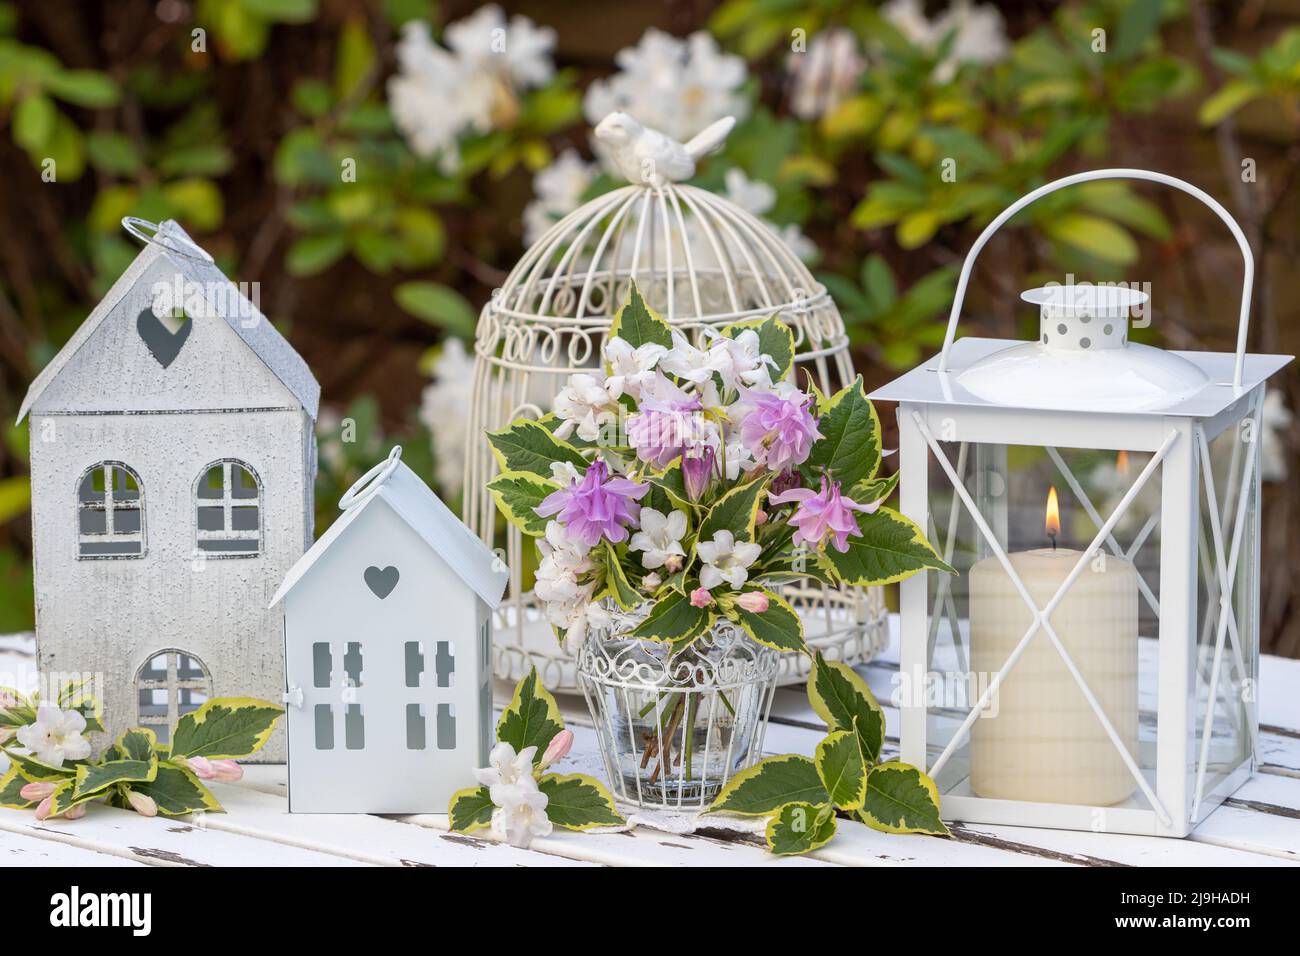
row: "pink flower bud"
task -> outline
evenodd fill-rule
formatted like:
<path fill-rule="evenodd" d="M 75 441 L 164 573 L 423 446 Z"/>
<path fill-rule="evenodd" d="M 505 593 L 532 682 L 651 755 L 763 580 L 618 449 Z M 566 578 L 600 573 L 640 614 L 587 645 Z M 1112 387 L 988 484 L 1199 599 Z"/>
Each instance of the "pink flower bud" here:
<path fill-rule="evenodd" d="M 48 781 L 40 781 L 26 784 L 21 788 L 20 793 L 23 799 L 31 801 L 40 801 L 50 796 L 57 787 L 56 783 Z"/>
<path fill-rule="evenodd" d="M 201 779 L 207 780 L 214 779 L 217 775 L 215 767 L 212 761 L 202 757 L 191 757 L 187 758 L 182 758 L 178 761 L 187 766 L 195 775 Z"/>
<path fill-rule="evenodd" d="M 544 754 L 541 763 L 543 767 L 549 766 L 561 759 L 569 753 L 573 745 L 574 735 L 571 731 L 566 729 L 559 732 L 553 737 Z"/>
<path fill-rule="evenodd" d="M 244 772 L 242 767 L 235 760 L 223 759 L 210 762 L 213 770 L 215 779 L 221 782 L 236 782 L 242 779 Z"/>
<path fill-rule="evenodd" d="M 658 588 L 662 583 L 662 577 L 656 573 L 652 572 L 643 576 L 641 582 L 642 586 L 648 590 L 653 590 Z"/>
<path fill-rule="evenodd" d="M 749 591 L 738 596 L 734 601 L 738 606 L 751 613 L 761 614 L 769 608 L 769 600 L 766 594 L 760 591 Z"/>
<path fill-rule="evenodd" d="M 35 816 L 38 821 L 42 821 L 48 818 L 52 810 L 52 796 L 46 796 L 37 807 L 35 812 Z"/>
<path fill-rule="evenodd" d="M 681 569 L 683 562 L 682 556 L 674 554 L 668 556 L 663 567 L 670 573 L 675 573 Z"/>
<path fill-rule="evenodd" d="M 143 816 L 152 817 L 157 815 L 158 809 L 155 801 L 145 794 L 132 790 L 128 790 L 127 797 L 129 803 L 135 811 Z"/>
<path fill-rule="evenodd" d="M 63 819 L 68 820 L 76 820 L 86 815 L 88 803 L 86 801 L 71 808 L 63 814 Z"/>
<path fill-rule="evenodd" d="M 756 512 L 755 525 L 764 525 L 769 519 L 768 515 L 764 510 L 760 509 Z"/>
<path fill-rule="evenodd" d="M 691 592 L 690 599 L 691 606 L 699 608 L 707 607 L 713 603 L 714 599 L 709 591 L 702 587 L 700 587 Z"/>

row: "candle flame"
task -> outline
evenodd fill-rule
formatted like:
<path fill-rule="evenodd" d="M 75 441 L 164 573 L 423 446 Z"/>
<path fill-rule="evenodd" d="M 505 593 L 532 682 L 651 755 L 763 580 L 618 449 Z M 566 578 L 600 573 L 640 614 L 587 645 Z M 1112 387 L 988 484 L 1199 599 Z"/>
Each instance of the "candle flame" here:
<path fill-rule="evenodd" d="M 1045 521 L 1045 529 L 1048 536 L 1054 541 L 1060 532 L 1061 528 L 1057 490 L 1052 485 L 1047 499 Z"/>
<path fill-rule="evenodd" d="M 1126 450 L 1120 450 L 1117 455 L 1116 464 L 1116 471 L 1121 476 L 1127 476 L 1129 469 L 1129 457 Z"/>

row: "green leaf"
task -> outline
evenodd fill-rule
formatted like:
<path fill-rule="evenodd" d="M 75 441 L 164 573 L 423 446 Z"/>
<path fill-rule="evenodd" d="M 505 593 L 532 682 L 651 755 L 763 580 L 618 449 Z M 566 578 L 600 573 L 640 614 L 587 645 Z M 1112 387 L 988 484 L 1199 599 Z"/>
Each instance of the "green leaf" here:
<path fill-rule="evenodd" d="M 791 802 L 806 802 L 818 805 L 826 804 L 829 798 L 812 758 L 800 755 L 783 755 L 768 758 L 734 775 L 727 783 L 709 807 L 708 812 L 722 811 L 750 816 L 771 814 Z"/>
<path fill-rule="evenodd" d="M 160 762 L 154 781 L 133 783 L 130 788 L 153 799 L 157 805 L 159 813 L 168 816 L 177 815 L 203 810 L 220 812 L 224 809 L 216 799 L 189 769 L 167 762 Z"/>
<path fill-rule="evenodd" d="M 655 343 L 668 348 L 672 348 L 672 333 L 667 323 L 645 303 L 634 280 L 630 287 L 629 299 L 619 311 L 608 333 L 609 340 L 616 337 L 624 339 L 635 348 L 647 343 Z"/>
<path fill-rule="evenodd" d="M 173 757 L 204 757 L 210 759 L 236 759 L 246 757 L 260 750 L 269 737 L 278 719 L 284 712 L 283 708 L 267 701 L 249 697 L 229 697 L 210 699 L 196 711 L 181 716 L 177 724 L 170 751 Z"/>
<path fill-rule="evenodd" d="M 642 596 L 629 580 L 617 554 L 615 546 L 607 540 L 604 544 L 606 575 L 605 579 L 608 592 L 621 609 L 632 610 L 642 604 Z"/>
<path fill-rule="evenodd" d="M 783 652 L 806 651 L 803 623 L 799 615 L 786 600 L 765 589 L 747 588 L 746 592 L 761 593 L 768 597 L 768 608 L 760 614 L 746 610 L 729 597 L 724 598 L 737 624 L 755 641 Z"/>
<path fill-rule="evenodd" d="M 1202 103 L 1198 116 L 1200 123 L 1207 126 L 1215 125 L 1264 92 L 1261 86 L 1252 79 L 1235 79 L 1230 81 Z"/>
<path fill-rule="evenodd" d="M 653 605 L 647 617 L 632 631 L 631 636 L 640 639 L 678 643 L 694 640 L 708 627 L 709 614 L 705 608 L 692 607 L 687 596 L 677 591 L 671 591 Z"/>
<path fill-rule="evenodd" d="M 881 460 L 881 425 L 874 406 L 867 399 L 860 374 L 855 381 L 830 398 L 820 416 L 818 427 L 823 437 L 814 443 L 803 469 L 808 476 L 818 476 L 825 470 L 833 480 L 839 481 L 843 489 L 848 489 L 858 482 L 875 476 Z"/>
<path fill-rule="evenodd" d="M 534 475 L 549 481 L 552 475 L 551 464 L 555 462 L 566 462 L 575 466 L 581 474 L 585 471 L 589 463 L 575 447 L 557 438 L 544 426 L 533 420 L 519 419 L 506 428 L 486 433 L 501 472 L 522 472 Z"/>
<path fill-rule="evenodd" d="M 833 838 L 837 824 L 833 808 L 805 802 L 793 802 L 781 807 L 778 813 L 769 820 L 766 829 L 766 840 L 769 850 L 776 855 L 795 855 L 805 853 L 823 846 Z"/>
<path fill-rule="evenodd" d="M 154 755 L 157 744 L 156 736 L 153 730 L 141 727 L 125 730 L 115 741 L 114 750 L 120 759 L 140 761 L 146 761 Z"/>
<path fill-rule="evenodd" d="M 44 150 L 54 132 L 57 118 L 57 110 L 52 100 L 40 92 L 32 92 L 20 99 L 14 110 L 12 121 L 14 141 L 28 152 Z"/>
<path fill-rule="evenodd" d="M 87 153 L 91 163 L 104 172 L 120 175 L 131 175 L 139 171 L 142 165 L 139 152 L 134 142 L 128 137 L 118 132 L 93 130 L 87 136 Z"/>
<path fill-rule="evenodd" d="M 541 684 L 535 667 L 517 684 L 511 703 L 502 714 L 497 726 L 497 737 L 499 741 L 511 744 L 518 753 L 531 746 L 538 748 L 533 758 L 534 765 L 540 763 L 546 748 L 554 736 L 564 729 L 564 722 L 554 698 Z"/>
<path fill-rule="evenodd" d="M 114 760 L 95 765 L 83 765 L 77 768 L 73 795 L 77 798 L 96 794 L 114 784 L 124 782 L 151 782 L 156 778 L 159 766 L 157 756 L 151 754 L 148 760 Z"/>
<path fill-rule="evenodd" d="M 775 315 L 762 319 L 755 319 L 729 325 L 722 329 L 723 334 L 734 339 L 742 332 L 749 329 L 756 331 L 759 341 L 760 353 L 770 357 L 776 362 L 776 369 L 769 368 L 773 381 L 783 380 L 788 376 L 793 366 L 795 351 L 794 337 L 790 328 Z"/>
<path fill-rule="evenodd" d="M 1136 242 L 1127 230 L 1113 222 L 1093 215 L 1075 212 L 1067 212 L 1042 221 L 1042 227 L 1044 232 L 1053 239 L 1109 263 L 1129 265 L 1137 260 L 1138 250 Z"/>
<path fill-rule="evenodd" d="M 1161 19 L 1162 0 L 1129 0 L 1123 6 L 1123 10 L 1115 26 L 1115 40 L 1111 48 L 1110 55 L 1118 61 L 1126 61 L 1136 56 L 1159 27 Z"/>
<path fill-rule="evenodd" d="M 830 544 L 818 552 L 817 560 L 844 584 L 860 586 L 881 585 L 898 582 L 924 569 L 931 569 L 953 574 L 954 570 L 944 562 L 926 539 L 919 526 L 895 510 L 882 506 L 873 514 L 857 513 L 856 518 L 861 535 L 848 537 L 848 551 L 840 552 Z"/>
<path fill-rule="evenodd" d="M 816 747 L 815 763 L 822 782 L 835 806 L 845 810 L 859 810 L 864 806 L 868 767 L 863 754 L 858 735 L 851 731 L 835 731 L 822 740 Z"/>
<path fill-rule="evenodd" d="M 618 814 L 612 796 L 602 783 L 592 777 L 580 774 L 566 775 L 550 774 L 540 778 L 538 789 L 548 797 L 546 812 L 548 818 L 553 825 L 564 829 L 581 831 L 606 826 L 618 826 L 627 822 Z"/>
<path fill-rule="evenodd" d="M 347 240 L 342 232 L 335 232 L 304 236 L 294 241 L 287 252 L 285 264 L 287 271 L 293 276 L 309 276 L 323 271 L 332 265 L 347 252 Z"/>
<path fill-rule="evenodd" d="M 408 281 L 396 286 L 394 297 L 399 306 L 412 315 L 424 321 L 467 339 L 473 339 L 477 317 L 471 305 L 460 293 L 448 286 L 430 281 Z"/>
<path fill-rule="evenodd" d="M 119 91 L 116 83 L 106 75 L 100 72 L 91 70 L 62 70 L 46 78 L 44 85 L 47 90 L 61 100 L 80 106 L 90 108 L 101 108 L 115 105 L 119 99 Z"/>
<path fill-rule="evenodd" d="M 335 94 L 340 101 L 353 95 L 371 70 L 375 57 L 375 51 L 364 21 L 359 18 L 349 18 L 340 33 L 335 61 Z"/>
<path fill-rule="evenodd" d="M 51 795 L 51 801 L 49 818 L 58 818 L 74 807 L 80 804 L 96 798 L 97 794 L 77 795 L 74 781 L 70 779 L 59 785 Z"/>
<path fill-rule="evenodd" d="M 544 535 L 548 519 L 537 514 L 535 510 L 546 496 L 559 489 L 558 485 L 526 472 L 502 472 L 487 485 L 495 501 L 498 509 L 509 522 L 530 536 Z"/>
<path fill-rule="evenodd" d="M 298 23 L 305 23 L 313 19 L 317 13 L 317 0 L 239 0 L 239 4 L 251 13 L 263 19 L 279 22 Z"/>
<path fill-rule="evenodd" d="M 18 753 L 6 748 L 4 752 L 12 764 L 17 767 L 30 781 L 55 781 L 70 780 L 76 772 L 77 763 L 66 763 L 61 767 L 53 767 L 38 761 L 30 755 Z"/>
<path fill-rule="evenodd" d="M 948 829 L 940 819 L 940 799 L 934 782 L 915 767 L 896 761 L 890 761 L 876 766 L 868 773 L 864 808 L 859 812 L 863 822 L 874 829 L 894 833 L 924 833 L 950 836 Z"/>
<path fill-rule="evenodd" d="M 850 489 L 848 495 L 851 499 L 859 503 L 864 504 L 887 500 L 896 489 L 901 473 L 897 471 L 886 477 L 876 477 L 859 482 Z"/>
<path fill-rule="evenodd" d="M 863 679 L 850 667 L 842 661 L 828 661 L 819 650 L 815 656 L 807 687 L 810 704 L 832 732 L 856 732 L 863 757 L 869 764 L 879 757 L 885 735 L 885 720 L 883 711 Z"/>
<path fill-rule="evenodd" d="M 456 791 L 452 796 L 448 806 L 449 826 L 452 831 L 466 833 L 489 826 L 494 808 L 488 788 L 484 786 L 477 786 Z"/>
<path fill-rule="evenodd" d="M 734 488 L 717 501 L 702 521 L 697 534 L 697 543 L 712 541 L 717 532 L 723 530 L 730 530 L 738 542 L 752 542 L 754 538 L 756 517 L 771 478 L 770 474 L 759 480 L 755 480 Z"/>
<path fill-rule="evenodd" d="M 21 796 L 21 790 L 30 780 L 22 774 L 16 765 L 11 765 L 0 780 L 0 807 L 15 809 L 26 809 L 35 805 L 37 801 L 27 800 Z"/>

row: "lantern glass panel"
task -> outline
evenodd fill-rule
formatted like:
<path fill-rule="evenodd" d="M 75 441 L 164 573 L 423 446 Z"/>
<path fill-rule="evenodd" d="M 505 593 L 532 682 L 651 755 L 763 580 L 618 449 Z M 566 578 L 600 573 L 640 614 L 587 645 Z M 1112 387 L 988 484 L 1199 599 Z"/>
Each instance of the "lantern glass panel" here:
<path fill-rule="evenodd" d="M 1037 630 L 965 733 L 962 724 L 990 688 L 1032 624 L 1034 614 L 935 456 L 929 456 L 929 536 L 959 574 L 928 576 L 927 763 L 932 767 L 947 754 L 935 776 L 941 794 L 1095 806 L 1151 807 L 1125 760 L 1045 629 Z M 1151 787 L 1155 786 L 1160 553 L 1161 474 L 1158 468 L 1124 509 L 1102 546 L 1102 554 L 1087 562 L 1057 602 L 1048 619 L 1136 767 Z M 984 522 L 1038 608 L 1048 606 L 1151 458 L 1151 453 L 939 441 L 939 447 L 971 496 Z M 1054 487 L 1059 520 L 1054 543 L 1048 529 L 1049 493 Z"/>
<path fill-rule="evenodd" d="M 1252 425 L 1242 422 L 1228 428 L 1207 443 L 1213 488 L 1202 473 L 1198 552 L 1198 604 L 1195 665 L 1196 732 L 1190 753 L 1189 788 L 1195 811 L 1198 792 L 1203 800 L 1251 755 L 1252 714 L 1257 680 L 1257 653 L 1258 609 L 1257 598 L 1258 560 L 1259 484 L 1255 467 L 1242 490 L 1249 458 L 1254 455 Z M 1226 577 L 1232 590 L 1231 620 L 1221 614 L 1222 581 Z M 1234 538 L 1240 534 L 1235 572 L 1231 569 Z M 1211 729 L 1208 738 L 1204 735 L 1208 717 Z M 1216 521 L 1220 530 L 1217 544 L 1215 532 Z"/>

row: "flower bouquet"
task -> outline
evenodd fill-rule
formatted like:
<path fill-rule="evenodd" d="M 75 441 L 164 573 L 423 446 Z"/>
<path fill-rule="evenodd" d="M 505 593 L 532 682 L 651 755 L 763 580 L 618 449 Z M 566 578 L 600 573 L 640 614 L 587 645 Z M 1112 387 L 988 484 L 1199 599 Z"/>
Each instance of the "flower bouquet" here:
<path fill-rule="evenodd" d="M 656 785 L 673 772 L 684 778 L 747 766 L 757 736 L 736 726 L 758 720 L 761 700 L 746 711 L 724 689 L 719 712 L 701 722 L 701 703 L 685 690 L 703 683 L 717 688 L 743 670 L 770 684 L 765 655 L 807 653 L 801 617 L 781 594 L 782 585 L 811 579 L 830 585 L 865 586 L 897 581 L 925 568 L 949 570 L 916 524 L 884 504 L 898 477 L 878 475 L 883 455 L 879 420 L 858 379 L 830 397 L 796 379 L 792 331 L 775 316 L 712 329 L 695 345 L 651 311 L 634 285 L 606 335 L 601 367 L 573 374 L 554 402 L 554 412 L 538 420 L 521 420 L 488 435 L 501 472 L 488 486 L 505 518 L 538 541 L 541 556 L 533 594 L 567 650 L 579 655 L 579 675 L 584 676 L 584 647 L 605 675 L 664 675 L 646 704 L 622 711 L 608 737 L 627 737 L 627 723 L 646 740 L 638 761 Z M 738 735 L 716 761 L 706 753 L 690 767 L 697 735 L 709 746 L 713 718 L 721 716 Z"/>

